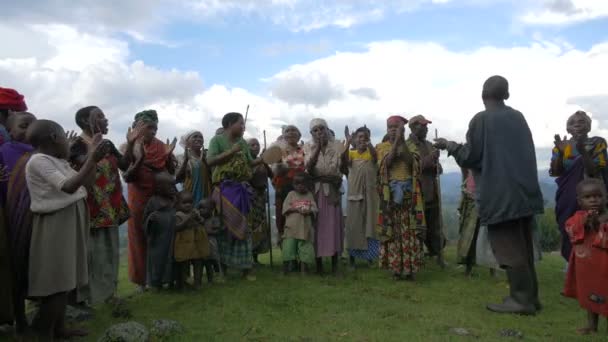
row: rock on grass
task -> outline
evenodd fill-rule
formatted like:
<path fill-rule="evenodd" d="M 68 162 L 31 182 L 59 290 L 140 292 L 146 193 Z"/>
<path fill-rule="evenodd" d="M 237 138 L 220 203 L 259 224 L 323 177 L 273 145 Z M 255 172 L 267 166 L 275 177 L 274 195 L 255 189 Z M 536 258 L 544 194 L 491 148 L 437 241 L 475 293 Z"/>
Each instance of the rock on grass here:
<path fill-rule="evenodd" d="M 148 342 L 150 339 L 150 335 L 146 327 L 140 323 L 134 322 L 123 323 L 114 325 L 105 331 L 102 337 L 97 342 Z"/>
<path fill-rule="evenodd" d="M 510 329 L 504 329 L 500 331 L 499 336 L 505 338 L 509 338 L 522 339 L 524 338 L 524 334 L 521 332 L 516 330 Z"/>
<path fill-rule="evenodd" d="M 183 334 L 184 330 L 183 326 L 178 322 L 169 320 L 153 320 L 152 325 L 151 332 L 153 336 L 160 338 L 164 338 L 169 337 L 176 335 Z"/>

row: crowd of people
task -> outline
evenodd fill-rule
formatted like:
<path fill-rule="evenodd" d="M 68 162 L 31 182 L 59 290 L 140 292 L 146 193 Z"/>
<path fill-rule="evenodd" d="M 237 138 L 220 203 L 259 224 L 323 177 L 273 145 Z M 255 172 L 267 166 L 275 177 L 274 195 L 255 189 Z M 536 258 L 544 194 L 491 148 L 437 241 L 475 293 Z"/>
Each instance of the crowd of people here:
<path fill-rule="evenodd" d="M 66 304 L 115 301 L 119 266 L 119 226 L 128 221 L 128 276 L 141 291 L 159 291 L 165 288 L 202 287 L 204 274 L 208 282 L 224 282 L 227 271 L 238 270 L 247 281 L 254 281 L 258 255 L 266 253 L 273 247 L 267 208 L 269 183 L 275 188 L 277 241 L 282 253 L 283 273 L 324 273 L 324 258 L 330 258 L 332 274 L 339 273 L 340 257 L 346 252 L 352 269 L 358 261 L 376 262 L 396 280 L 415 281 L 428 255 L 445 268 L 443 253 L 446 242 L 442 227 L 439 155 L 444 149 L 462 169 L 463 186 L 457 259 L 470 274 L 475 263 L 478 237 L 484 230 L 496 264 L 506 271 L 510 292 L 501 303 L 486 306 L 492 312 L 532 315 L 542 310 L 535 267 L 534 216 L 543 213 L 543 200 L 538 181 L 535 145 L 524 115 L 505 104 L 509 96 L 507 79 L 494 75 L 483 84 L 482 97 L 485 108 L 470 121 L 465 144 L 437 138 L 432 142 L 427 139 L 430 121 L 420 115 L 407 119 L 399 115 L 387 118 L 385 139 L 375 146 L 371 143 L 371 132 L 365 125 L 352 132 L 346 127 L 344 142 L 337 139 L 324 118 L 310 121 L 311 142 L 303 143 L 300 128 L 286 124 L 279 139 L 263 150 L 258 139 L 244 140 L 246 121 L 240 113 L 228 113 L 206 148 L 202 131 L 189 131 L 178 140 L 185 152 L 175 156 L 178 139 L 164 142 L 157 138 L 158 117 L 154 109 L 137 113 L 122 145 L 117 147 L 103 136 L 108 134 L 108 120 L 101 108 L 94 106 L 79 109 L 74 116 L 81 133 L 67 132 L 58 123 L 29 114 L 23 96 L 14 90 L 0 87 L 0 205 L 0 275 L 0 323 L 14 324 L 19 334 L 29 330 L 25 310 L 26 299 L 38 302 L 39 310 L 30 327 L 39 335 L 49 339 L 83 335 L 83 331 L 67 330 L 65 323 Z M 582 333 L 597 332 L 598 316 L 608 316 L 608 213 L 606 209 L 606 140 L 589 136 L 592 120 L 584 112 L 576 112 L 566 123 L 571 139 L 556 136 L 550 174 L 558 178 L 557 219 L 563 234 L 562 253 L 569 263 L 564 295 L 578 299 L 590 318 Z M 128 186 L 128 199 L 123 198 L 123 180 Z M 349 187 L 344 192 L 344 176 Z"/>

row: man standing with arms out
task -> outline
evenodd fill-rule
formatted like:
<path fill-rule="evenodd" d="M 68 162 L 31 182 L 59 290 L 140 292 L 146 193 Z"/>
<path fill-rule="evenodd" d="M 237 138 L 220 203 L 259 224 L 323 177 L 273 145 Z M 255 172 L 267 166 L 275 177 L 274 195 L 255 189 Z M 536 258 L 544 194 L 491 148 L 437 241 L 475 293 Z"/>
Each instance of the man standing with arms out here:
<path fill-rule="evenodd" d="M 435 146 L 449 153 L 461 167 L 472 169 L 477 187 L 475 196 L 478 204 L 479 216 L 481 225 L 487 225 L 491 247 L 500 266 L 506 270 L 510 288 L 510 295 L 504 299 L 503 304 L 488 304 L 487 309 L 493 312 L 519 314 L 534 314 L 542 308 L 538 298 L 538 285 L 533 256 L 532 231 L 534 215 L 543 213 L 543 200 L 538 181 L 535 148 L 531 132 L 522 113 L 505 105 L 504 101 L 509 98 L 508 83 L 506 79 L 500 76 L 492 76 L 484 84 L 482 94 L 485 110 L 479 113 L 470 121 L 465 144 L 460 144 L 437 138 Z"/>
<path fill-rule="evenodd" d="M 437 262 L 442 269 L 446 266 L 443 256 L 443 249 L 445 245 L 445 239 L 442 228 L 442 224 L 440 208 L 440 202 L 441 198 L 438 185 L 437 178 L 441 171 L 441 166 L 439 163 L 439 151 L 434 148 L 431 142 L 427 141 L 428 129 L 428 125 L 432 123 L 423 116 L 419 115 L 411 118 L 409 122 L 411 133 L 407 141 L 408 149 L 419 152 L 422 173 L 420 179 L 421 187 L 424 201 L 425 215 L 427 226 L 426 238 L 424 242 L 431 257 L 437 257 Z"/>

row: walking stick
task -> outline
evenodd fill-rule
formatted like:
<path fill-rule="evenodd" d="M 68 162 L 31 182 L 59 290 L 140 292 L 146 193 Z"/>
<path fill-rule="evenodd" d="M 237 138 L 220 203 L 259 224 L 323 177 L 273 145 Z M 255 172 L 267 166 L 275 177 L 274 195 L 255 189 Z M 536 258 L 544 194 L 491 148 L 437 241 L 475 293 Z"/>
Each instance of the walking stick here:
<path fill-rule="evenodd" d="M 244 121 L 246 125 L 247 122 L 249 108 L 249 105 L 247 105 L 245 116 Z"/>
<path fill-rule="evenodd" d="M 267 212 L 266 222 L 268 230 L 267 236 L 269 243 L 270 262 L 271 270 L 273 267 L 273 251 L 271 226 L 270 209 L 270 202 L 269 189 L 268 180 L 266 179 L 267 184 L 266 189 L 266 214 Z M 263 131 L 264 147 L 264 151 L 267 147 L 266 130 Z"/>
<path fill-rule="evenodd" d="M 442 248 L 443 250 L 445 241 L 444 240 L 443 222 L 442 201 L 441 191 L 440 170 L 441 172 L 439 160 L 437 161 L 436 172 L 436 185 L 437 183 L 436 189 L 438 196 L 439 218 L 440 240 L 441 250 Z M 439 130 L 435 129 L 435 139 L 438 139 L 438 131 Z"/>

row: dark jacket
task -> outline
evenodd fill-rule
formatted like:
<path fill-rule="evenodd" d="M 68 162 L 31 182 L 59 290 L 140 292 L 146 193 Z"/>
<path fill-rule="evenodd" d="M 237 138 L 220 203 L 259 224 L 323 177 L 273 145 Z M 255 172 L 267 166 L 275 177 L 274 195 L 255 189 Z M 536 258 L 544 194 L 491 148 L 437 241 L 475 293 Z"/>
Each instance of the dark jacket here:
<path fill-rule="evenodd" d="M 531 132 L 522 113 L 507 106 L 503 106 L 495 109 L 480 112 L 470 121 L 466 144 L 449 143 L 447 150 L 461 167 L 472 169 L 476 184 L 476 196 L 481 224 L 490 225 L 544 213 L 542 193 L 539 184 L 535 148 Z"/>

